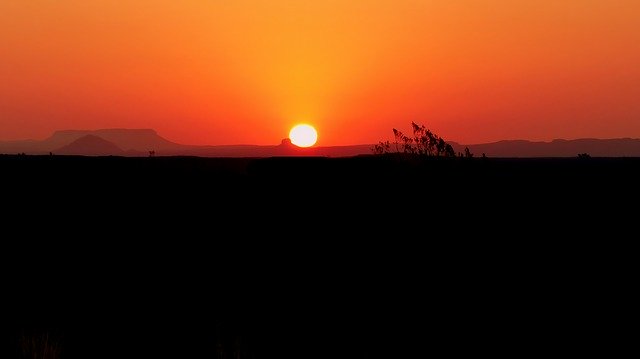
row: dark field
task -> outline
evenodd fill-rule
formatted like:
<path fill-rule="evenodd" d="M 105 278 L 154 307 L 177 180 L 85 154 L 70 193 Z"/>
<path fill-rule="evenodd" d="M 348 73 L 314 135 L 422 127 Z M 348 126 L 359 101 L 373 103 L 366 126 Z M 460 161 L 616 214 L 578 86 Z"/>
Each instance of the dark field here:
<path fill-rule="evenodd" d="M 394 358 L 484 355 L 570 354 L 579 351 L 611 353 L 628 334 L 612 325 L 612 318 L 625 317 L 626 273 L 631 272 L 627 246 L 636 239 L 640 158 L 540 159 L 422 159 L 398 157 L 224 159 L 220 158 L 153 158 L 0 156 L 3 218 L 3 358 L 19 358 L 18 339 L 48 333 L 61 345 L 60 358 L 210 358 L 214 359 L 307 358 Z"/>
<path fill-rule="evenodd" d="M 345 158 L 293 157 L 251 159 L 233 158 L 166 157 L 148 158 L 50 156 L 16 156 L 0 155 L 1 182 L 7 188 L 13 187 L 25 197 L 61 199 L 82 199 L 88 206 L 99 199 L 127 201 L 124 210 L 134 207 L 142 208 L 148 203 L 141 200 L 181 199 L 226 204 L 245 201 L 247 205 L 261 205 L 263 199 L 280 199 L 274 206 L 300 206 L 303 201 L 308 209 L 319 207 L 330 199 L 337 208 L 339 203 L 357 205 L 356 199 L 379 201 L 383 205 L 404 205 L 403 200 L 437 199 L 447 202 L 457 201 L 459 206 L 484 205 L 480 203 L 470 203 L 469 199 L 486 198 L 493 200 L 543 199 L 560 204 L 592 196 L 618 196 L 627 197 L 634 194 L 640 175 L 640 158 L 582 158 L 478 159 L 410 158 L 392 155 L 383 157 L 367 156 Z"/>
<path fill-rule="evenodd" d="M 148 220 L 158 225 L 169 226 L 183 219 L 192 223 L 183 232 L 203 224 L 222 230 L 230 226 L 241 231 L 258 229 L 256 221 L 268 232 L 269 227 L 293 223 L 313 223 L 316 232 L 345 219 L 347 234 L 353 221 L 363 221 L 363 226 L 357 226 L 358 234 L 365 235 L 369 227 L 392 222 L 394 226 L 414 220 L 421 223 L 428 219 L 445 220 L 455 217 L 467 223 L 476 221 L 488 225 L 495 221 L 569 221 L 582 218 L 583 222 L 590 223 L 589 218 L 619 214 L 619 219 L 632 212 L 625 208 L 638 198 L 640 179 L 640 158 L 461 159 L 425 158 L 409 158 L 391 155 L 384 157 L 367 156 L 346 158 L 294 157 L 250 159 L 182 157 L 153 158 L 34 156 L 0 156 L 1 183 L 6 190 L 7 208 L 19 213 L 48 217 L 66 214 L 68 219 L 92 221 L 113 218 L 119 222 Z M 237 225 L 237 220 L 246 220 L 254 225 Z M 276 233 L 285 234 L 284 228 L 276 228 Z M 377 229 L 370 234 L 382 234 Z"/>

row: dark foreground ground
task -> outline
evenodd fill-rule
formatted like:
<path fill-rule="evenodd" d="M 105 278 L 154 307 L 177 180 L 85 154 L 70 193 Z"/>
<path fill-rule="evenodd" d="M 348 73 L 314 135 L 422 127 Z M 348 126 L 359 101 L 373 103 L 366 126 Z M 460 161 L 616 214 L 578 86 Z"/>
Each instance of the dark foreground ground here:
<path fill-rule="evenodd" d="M 392 358 L 495 355 L 510 356 L 613 352 L 632 336 L 617 321 L 631 320 L 627 305 L 632 295 L 633 245 L 637 237 L 640 159 L 413 159 L 393 157 L 236 159 L 0 156 L 2 195 L 2 358 L 19 358 L 19 338 L 36 338 L 46 332 L 59 344 L 63 359 L 90 358 Z"/>

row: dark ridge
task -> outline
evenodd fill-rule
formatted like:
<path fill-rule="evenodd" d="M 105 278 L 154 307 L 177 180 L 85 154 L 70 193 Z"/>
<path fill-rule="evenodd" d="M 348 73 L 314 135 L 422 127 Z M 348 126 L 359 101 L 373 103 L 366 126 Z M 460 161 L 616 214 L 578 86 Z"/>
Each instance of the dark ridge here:
<path fill-rule="evenodd" d="M 100 137 L 92 135 L 86 135 L 75 140 L 69 144 L 55 150 L 53 151 L 58 155 L 76 155 L 99 156 L 119 155 L 123 155 L 124 151 L 114 144 Z"/>

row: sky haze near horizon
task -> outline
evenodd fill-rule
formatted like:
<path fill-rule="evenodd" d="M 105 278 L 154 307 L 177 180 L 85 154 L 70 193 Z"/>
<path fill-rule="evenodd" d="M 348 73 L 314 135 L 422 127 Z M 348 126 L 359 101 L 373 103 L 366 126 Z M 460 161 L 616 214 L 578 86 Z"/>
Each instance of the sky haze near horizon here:
<path fill-rule="evenodd" d="M 278 144 L 295 124 L 303 122 L 315 125 L 319 134 L 317 146 L 375 143 L 392 139 L 392 127 L 409 132 L 411 120 L 423 124 L 447 140 L 470 144 L 509 139 L 542 140 L 584 138 L 640 137 L 640 2 L 636 0 L 327 0 L 317 1 L 285 0 L 0 0 L 0 140 L 41 139 L 60 129 L 152 128 L 168 140 L 188 144 Z"/>

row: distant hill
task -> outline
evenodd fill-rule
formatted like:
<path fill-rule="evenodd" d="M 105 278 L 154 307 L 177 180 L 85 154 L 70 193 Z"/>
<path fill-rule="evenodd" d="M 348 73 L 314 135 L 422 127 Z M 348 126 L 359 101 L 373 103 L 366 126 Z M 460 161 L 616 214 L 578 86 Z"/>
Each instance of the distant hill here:
<path fill-rule="evenodd" d="M 567 140 L 557 139 L 550 142 L 534 142 L 523 140 L 507 140 L 484 144 L 462 145 L 451 142 L 456 152 L 463 152 L 465 147 L 469 148 L 471 152 L 480 157 L 484 153 L 490 157 L 575 157 L 579 154 L 586 153 L 594 157 L 640 157 L 640 139 L 623 138 L 621 139 L 585 139 Z"/>
<path fill-rule="evenodd" d="M 95 155 L 99 153 L 114 154 L 125 156 L 148 156 L 150 151 L 154 151 L 157 156 L 245 157 L 307 156 L 346 157 L 372 153 L 372 144 L 340 146 L 321 146 L 309 148 L 300 148 L 292 145 L 287 138 L 278 145 L 234 145 L 200 146 L 178 144 L 165 139 L 151 129 L 102 129 L 93 131 L 83 130 L 71 130 L 57 131 L 46 140 L 0 141 L 0 153 L 11 154 L 21 153 L 32 154 L 47 154 L 51 151 L 55 154 L 74 154 Z M 451 142 L 456 152 L 463 152 L 466 146 L 477 156 L 484 154 L 490 157 L 574 157 L 584 152 L 594 157 L 640 157 L 640 139 L 622 138 L 620 139 L 596 139 L 556 140 L 549 142 L 535 142 L 523 140 L 507 140 L 490 143 L 467 145 Z M 81 138 L 85 139 L 78 143 L 73 143 Z M 102 139 L 107 142 L 96 141 L 96 138 Z"/>
<path fill-rule="evenodd" d="M 128 156 L 144 156 L 149 154 L 149 151 L 154 151 L 158 155 L 172 155 L 196 146 L 189 146 L 174 143 L 158 135 L 155 130 L 149 129 L 101 129 L 99 130 L 68 130 L 56 131 L 52 136 L 40 141 L 33 140 L 15 141 L 0 141 L 0 153 L 8 153 L 47 154 L 50 152 L 59 153 L 59 149 L 85 136 L 89 135 L 101 138 L 115 145 Z"/>
<path fill-rule="evenodd" d="M 58 144 L 62 145 L 67 144 L 81 137 L 88 135 L 96 136 L 111 142 L 124 151 L 136 151 L 148 154 L 148 151 L 155 151 L 159 153 L 171 151 L 178 151 L 190 147 L 174 143 L 158 135 L 155 130 L 149 129 L 103 129 L 91 131 L 71 130 L 57 131 L 49 138 L 44 141 L 52 145 Z"/>
<path fill-rule="evenodd" d="M 85 135 L 66 145 L 54 151 L 56 154 L 65 155 L 82 155 L 95 156 L 124 155 L 124 151 L 114 144 L 100 137 L 92 135 Z"/>

